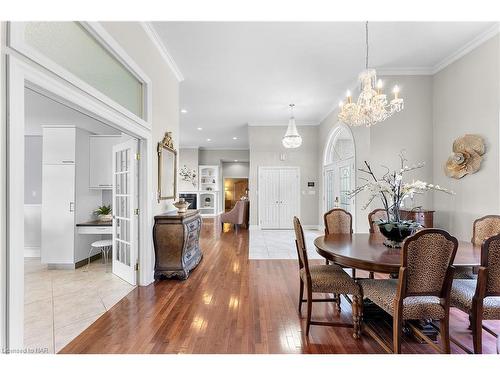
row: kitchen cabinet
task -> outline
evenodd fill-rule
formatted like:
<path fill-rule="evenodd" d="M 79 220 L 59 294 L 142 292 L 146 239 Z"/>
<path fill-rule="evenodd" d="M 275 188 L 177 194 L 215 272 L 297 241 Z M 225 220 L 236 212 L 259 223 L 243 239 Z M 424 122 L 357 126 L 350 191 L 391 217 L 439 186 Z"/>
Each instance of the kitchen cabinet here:
<path fill-rule="evenodd" d="M 75 164 L 75 149 L 76 127 L 43 127 L 43 164 Z"/>
<path fill-rule="evenodd" d="M 121 135 L 91 135 L 89 138 L 89 189 L 112 189 L 112 147 L 117 144 L 121 143 L 122 139 Z"/>

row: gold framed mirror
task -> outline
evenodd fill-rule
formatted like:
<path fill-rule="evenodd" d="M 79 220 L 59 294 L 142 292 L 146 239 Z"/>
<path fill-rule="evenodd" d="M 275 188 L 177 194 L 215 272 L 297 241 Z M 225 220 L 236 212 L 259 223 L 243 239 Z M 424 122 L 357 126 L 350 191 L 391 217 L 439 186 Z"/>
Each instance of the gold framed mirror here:
<path fill-rule="evenodd" d="M 176 195 L 177 161 L 177 152 L 174 148 L 171 132 L 166 132 L 166 133 L 162 141 L 158 143 L 157 149 L 158 157 L 158 201 L 169 199 L 175 199 Z"/>

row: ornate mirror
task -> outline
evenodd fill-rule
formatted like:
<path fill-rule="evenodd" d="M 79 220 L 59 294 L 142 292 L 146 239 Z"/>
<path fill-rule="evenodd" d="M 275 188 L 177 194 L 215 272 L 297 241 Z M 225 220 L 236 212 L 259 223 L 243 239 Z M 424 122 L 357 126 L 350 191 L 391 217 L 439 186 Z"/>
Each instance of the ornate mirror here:
<path fill-rule="evenodd" d="M 158 154 L 158 201 L 169 199 L 175 199 L 176 195 L 176 180 L 177 152 L 174 148 L 171 132 L 167 132 L 161 142 L 159 142 L 157 150 Z"/>

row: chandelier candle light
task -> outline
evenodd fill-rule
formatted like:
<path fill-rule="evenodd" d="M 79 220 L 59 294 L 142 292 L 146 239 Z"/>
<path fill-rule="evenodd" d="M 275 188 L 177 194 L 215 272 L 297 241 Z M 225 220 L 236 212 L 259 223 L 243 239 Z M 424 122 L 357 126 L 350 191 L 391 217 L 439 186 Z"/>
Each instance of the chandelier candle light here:
<path fill-rule="evenodd" d="M 346 96 L 346 100 L 339 103 L 340 111 L 338 117 L 340 121 L 350 126 L 364 126 L 368 127 L 377 123 L 384 121 L 395 113 L 401 111 L 404 106 L 403 98 L 399 98 L 399 94 L 400 88 L 396 85 L 393 89 L 393 99 L 389 102 L 382 90 L 383 86 L 382 80 L 377 80 L 376 69 L 368 69 L 368 54 L 369 50 L 368 39 L 368 22 L 365 23 L 366 41 L 366 49 L 365 70 L 359 76 L 359 81 L 361 85 L 361 92 L 356 103 L 353 102 L 351 93 L 348 89 Z"/>
<path fill-rule="evenodd" d="M 296 148 L 300 147 L 302 143 L 302 139 L 297 130 L 295 122 L 295 118 L 293 112 L 295 105 L 290 103 L 290 108 L 291 116 L 289 120 L 288 127 L 285 135 L 282 139 L 282 143 L 285 148 Z"/>

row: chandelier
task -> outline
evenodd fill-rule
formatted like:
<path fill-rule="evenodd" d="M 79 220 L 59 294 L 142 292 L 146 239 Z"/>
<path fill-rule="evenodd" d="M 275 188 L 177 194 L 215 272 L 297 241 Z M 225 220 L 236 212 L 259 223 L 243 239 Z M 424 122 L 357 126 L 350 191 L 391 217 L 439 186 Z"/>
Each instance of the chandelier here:
<path fill-rule="evenodd" d="M 302 138 L 299 134 L 296 127 L 294 115 L 293 110 L 295 106 L 294 104 L 289 104 L 291 115 L 289 120 L 288 127 L 284 137 L 282 139 L 282 143 L 285 148 L 297 148 L 301 146 L 302 142 Z"/>
<path fill-rule="evenodd" d="M 376 69 L 368 69 L 368 53 L 369 49 L 368 42 L 368 22 L 365 23 L 366 49 L 365 70 L 358 77 L 361 87 L 361 92 L 356 103 L 352 101 L 351 91 L 347 91 L 346 100 L 339 103 L 340 111 L 338 115 L 339 120 L 350 126 L 359 126 L 363 125 L 367 127 L 383 121 L 403 109 L 404 105 L 403 99 L 399 97 L 399 88 L 396 84 L 393 89 L 393 99 L 388 102 L 386 95 L 382 92 L 383 84 L 382 80 L 377 80 Z"/>

